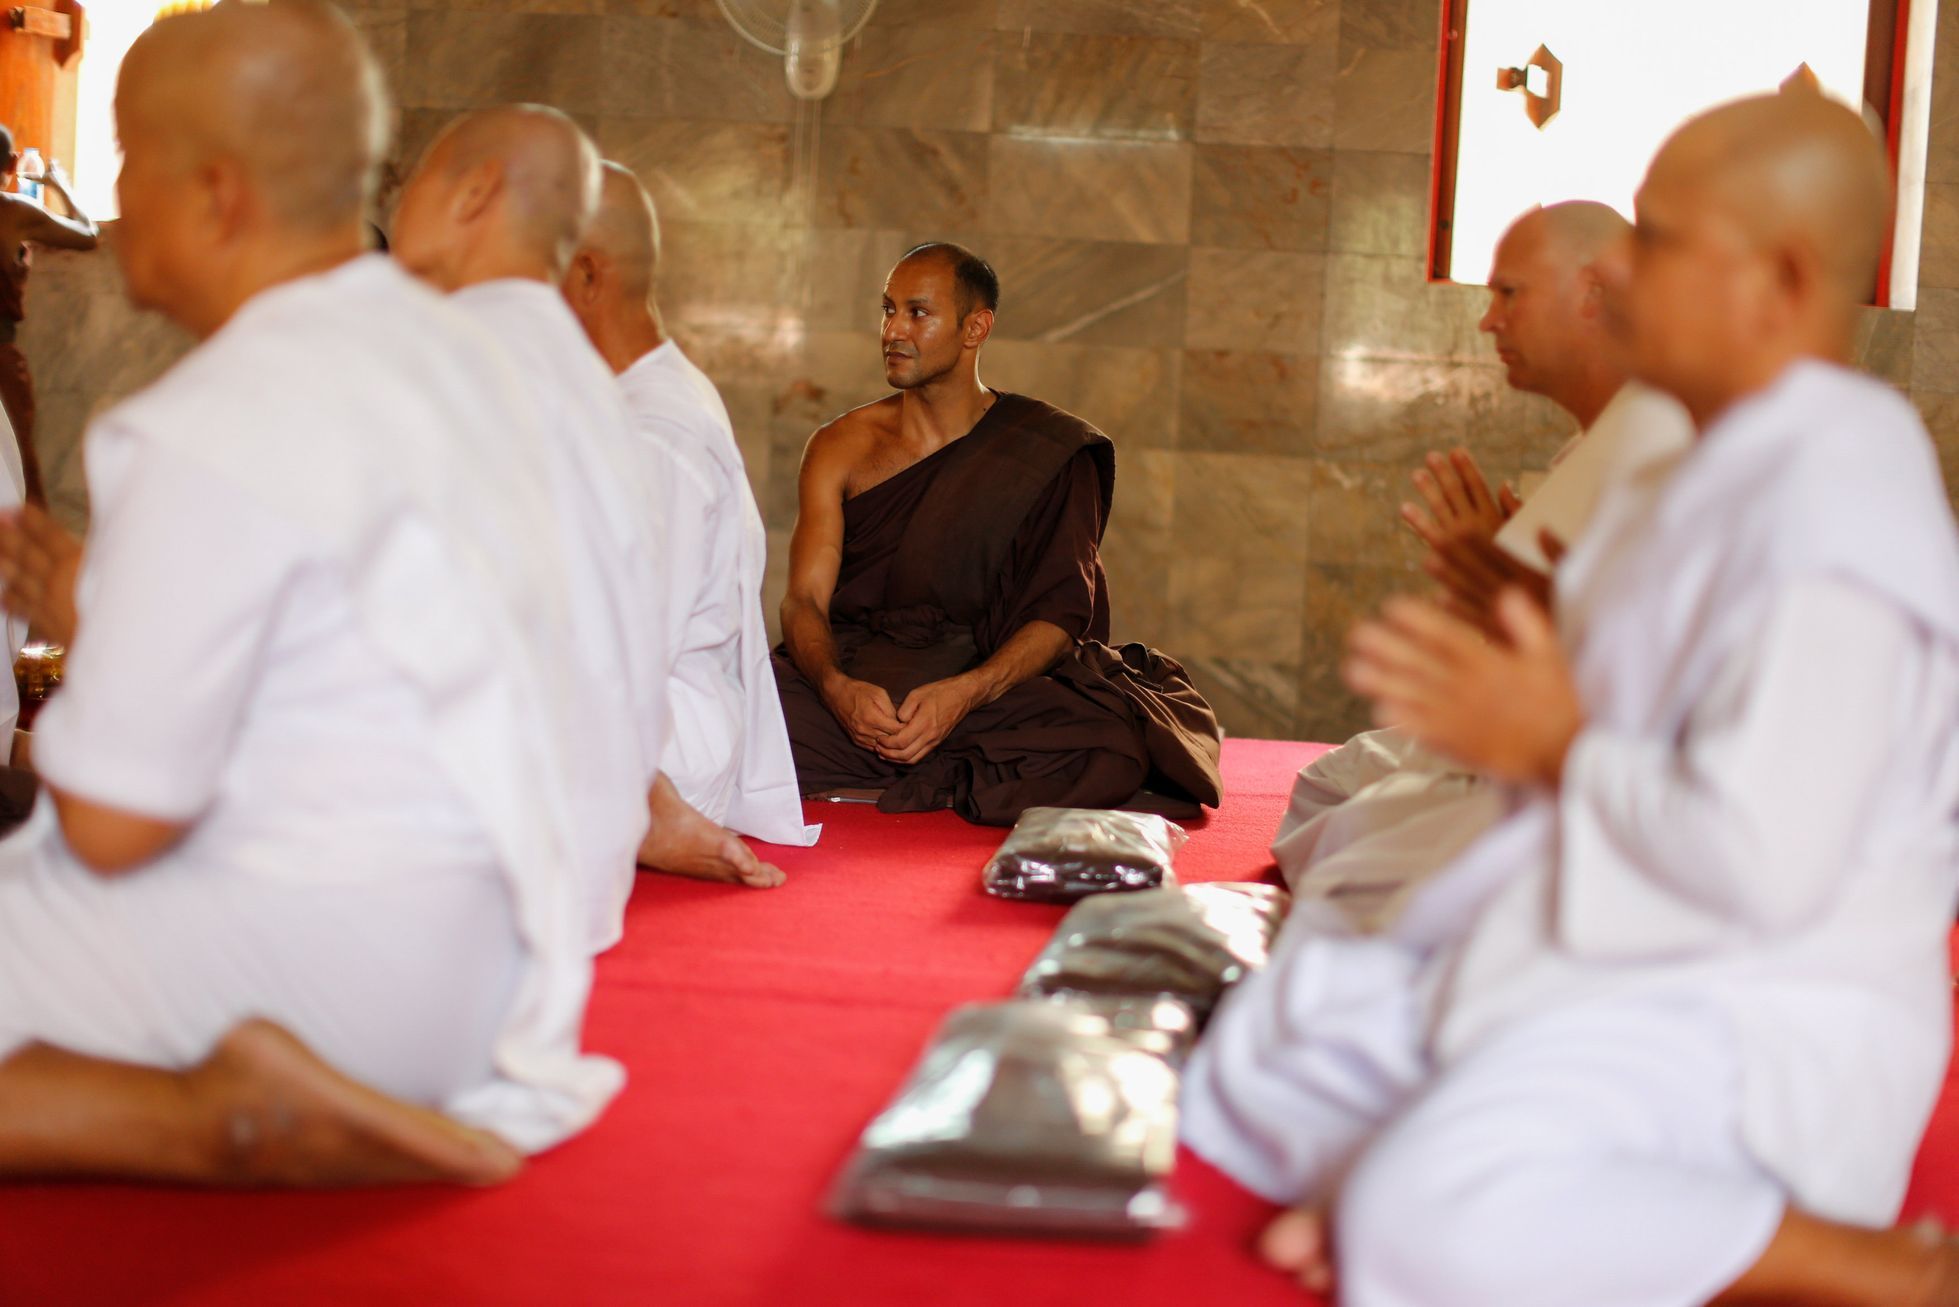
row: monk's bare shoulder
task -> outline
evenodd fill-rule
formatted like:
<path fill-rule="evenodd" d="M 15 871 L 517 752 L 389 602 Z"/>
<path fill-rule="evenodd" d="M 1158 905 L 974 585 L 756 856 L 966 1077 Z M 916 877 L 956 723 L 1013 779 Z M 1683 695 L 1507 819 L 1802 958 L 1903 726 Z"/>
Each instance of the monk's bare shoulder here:
<path fill-rule="evenodd" d="M 902 397 L 895 394 L 850 410 L 817 430 L 811 437 L 804 454 L 804 473 L 836 485 L 845 496 L 862 490 L 867 478 L 874 478 L 891 460 L 891 449 L 898 439 Z"/>

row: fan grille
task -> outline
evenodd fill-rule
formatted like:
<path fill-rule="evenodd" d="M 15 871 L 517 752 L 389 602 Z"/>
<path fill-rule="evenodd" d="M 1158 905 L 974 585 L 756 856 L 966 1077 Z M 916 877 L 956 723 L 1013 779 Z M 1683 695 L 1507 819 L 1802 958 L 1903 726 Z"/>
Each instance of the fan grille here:
<path fill-rule="evenodd" d="M 787 35 L 786 21 L 791 0 L 716 0 L 718 7 L 737 32 L 750 42 L 774 55 L 786 55 Z M 868 21 L 876 7 L 877 0 L 838 0 L 843 41 L 854 39 Z"/>

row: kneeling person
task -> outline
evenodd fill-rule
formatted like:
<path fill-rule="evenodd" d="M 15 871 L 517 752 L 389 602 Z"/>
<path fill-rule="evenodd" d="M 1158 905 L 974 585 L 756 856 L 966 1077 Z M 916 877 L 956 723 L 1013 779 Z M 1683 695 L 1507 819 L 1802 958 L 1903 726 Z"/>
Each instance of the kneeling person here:
<path fill-rule="evenodd" d="M 166 312 L 203 342 L 162 380 L 102 418 L 88 436 L 94 525 L 86 554 L 38 513 L 0 530 L 9 605 L 73 642 L 65 688 L 43 715 L 36 751 L 49 796 L 0 856 L 0 1176 L 90 1174 L 255 1185 L 495 1178 L 590 1122 L 621 1082 L 617 1066 L 577 1054 L 589 967 L 571 878 L 565 688 L 545 676 L 570 646 L 557 601 L 561 553 L 530 533 L 553 524 L 534 432 L 514 423 L 482 334 L 381 257 L 363 257 L 362 212 L 385 141 L 386 109 L 374 60 L 334 10 L 296 0 L 166 18 L 133 47 L 117 85 L 123 231 L 117 250 L 133 299 Z"/>
<path fill-rule="evenodd" d="M 1098 550 L 1114 493 L 1114 446 L 1089 424 L 1037 399 L 988 389 L 978 378 L 978 358 L 992 328 L 1000 288 L 990 266 L 958 246 L 932 243 L 906 254 L 887 279 L 882 340 L 887 380 L 899 393 L 847 413 L 813 435 L 805 454 L 776 669 L 803 790 L 879 788 L 886 812 L 952 807 L 971 822 L 1008 825 L 1032 805 L 1108 807 L 1128 802 L 1145 788 L 1192 805 L 1220 801 L 1217 719 L 1175 661 L 1140 645 L 1109 647 L 1110 600 Z"/>
<path fill-rule="evenodd" d="M 666 334 L 655 295 L 660 236 L 651 198 L 629 169 L 607 162 L 599 209 L 564 278 L 563 292 L 597 351 L 618 378 L 634 428 L 634 449 L 665 501 L 643 505 L 673 588 L 670 618 L 673 666 L 665 687 L 669 719 L 653 806 L 654 823 L 640 852 L 641 862 L 660 870 L 765 887 L 781 881 L 781 871 L 758 861 L 731 831 L 776 844 L 810 845 L 821 828 L 806 826 L 779 695 L 776 690 L 760 596 L 766 559 L 766 536 L 726 408 L 710 380 Z"/>

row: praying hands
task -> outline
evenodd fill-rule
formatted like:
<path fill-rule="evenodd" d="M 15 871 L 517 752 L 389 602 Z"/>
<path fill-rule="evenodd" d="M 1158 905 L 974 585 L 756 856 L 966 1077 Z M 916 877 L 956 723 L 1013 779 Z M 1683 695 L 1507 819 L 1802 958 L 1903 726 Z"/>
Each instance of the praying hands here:
<path fill-rule="evenodd" d="M 1458 447 L 1446 455 L 1433 451 L 1412 478 L 1427 507 L 1404 501 L 1400 517 L 1429 548 L 1422 567 L 1442 588 L 1445 607 L 1457 617 L 1493 636 L 1499 634 L 1493 615 L 1497 596 L 1506 588 L 1521 588 L 1541 607 L 1548 609 L 1551 601 L 1551 577 L 1522 562 L 1496 542 L 1497 533 L 1522 504 L 1516 490 L 1507 482 L 1494 495 L 1468 450 Z M 1541 545 L 1553 562 L 1563 554 L 1563 543 L 1547 532 L 1541 534 Z"/>
<path fill-rule="evenodd" d="M 1440 752 L 1505 780 L 1557 787 L 1569 748 L 1585 721 L 1565 655 L 1547 612 L 1526 593 L 1511 588 L 1496 596 L 1492 616 L 1500 637 L 1493 640 L 1432 602 L 1410 598 L 1390 599 L 1378 618 L 1358 624 L 1350 635 L 1343 676 L 1352 690 L 1373 702 L 1378 725 L 1403 728 Z"/>

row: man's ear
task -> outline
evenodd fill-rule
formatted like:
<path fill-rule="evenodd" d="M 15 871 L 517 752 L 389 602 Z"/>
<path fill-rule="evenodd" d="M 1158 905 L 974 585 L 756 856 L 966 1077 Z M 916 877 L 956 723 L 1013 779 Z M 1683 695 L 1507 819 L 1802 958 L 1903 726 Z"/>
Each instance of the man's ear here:
<path fill-rule="evenodd" d="M 962 325 L 962 345 L 968 349 L 978 349 L 989 337 L 994 324 L 995 316 L 993 310 L 981 308 L 969 314 Z"/>
<path fill-rule="evenodd" d="M 236 236 L 245 225 L 253 207 L 262 201 L 237 161 L 221 157 L 204 163 L 191 170 L 189 181 L 198 198 L 207 229 L 215 233 L 220 241 L 227 241 Z"/>
<path fill-rule="evenodd" d="M 603 279 L 603 269 L 597 254 L 589 248 L 581 248 L 574 254 L 563 279 L 563 290 L 568 300 L 579 306 L 590 306 L 598 299 Z"/>
<path fill-rule="evenodd" d="M 1597 264 L 1589 264 L 1580 270 L 1581 299 L 1580 304 L 1580 316 L 1588 320 L 1598 318 L 1604 312 L 1605 286 Z"/>
<path fill-rule="evenodd" d="M 470 168 L 459 178 L 452 196 L 452 213 L 459 224 L 473 223 L 492 207 L 502 192 L 505 180 L 502 161 L 491 159 Z"/>

